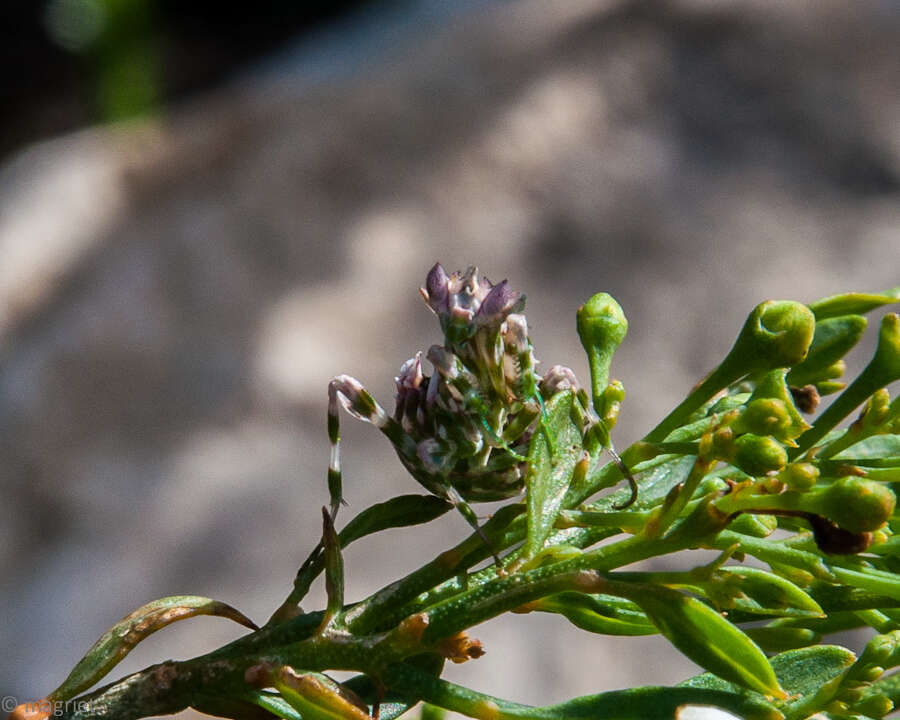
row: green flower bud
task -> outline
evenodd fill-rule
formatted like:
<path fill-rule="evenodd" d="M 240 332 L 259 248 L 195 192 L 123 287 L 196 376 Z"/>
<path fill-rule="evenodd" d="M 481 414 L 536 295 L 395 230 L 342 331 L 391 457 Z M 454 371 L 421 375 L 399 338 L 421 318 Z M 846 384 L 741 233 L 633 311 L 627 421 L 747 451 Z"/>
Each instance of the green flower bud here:
<path fill-rule="evenodd" d="M 824 369 L 819 374 L 819 380 L 821 381 L 834 380 L 843 376 L 846 370 L 846 362 L 842 359 L 841 359 Z"/>
<path fill-rule="evenodd" d="M 884 668 L 877 665 L 872 665 L 860 671 L 857 676 L 860 681 L 866 683 L 870 683 L 880 678 L 880 677 L 884 672 Z"/>
<path fill-rule="evenodd" d="M 652 442 L 662 441 L 675 429 L 689 420 L 691 415 L 712 399 L 718 392 L 750 374 L 789 367 L 802 361 L 806 355 L 814 333 L 815 319 L 811 311 L 804 305 L 789 301 L 767 301 L 757 306 L 749 316 L 732 348 L 722 363 L 676 408 L 647 435 L 645 439 Z"/>
<path fill-rule="evenodd" d="M 836 393 L 841 391 L 846 387 L 846 383 L 832 380 L 830 381 L 823 381 L 815 384 L 816 390 L 820 396 L 824 396 Z"/>
<path fill-rule="evenodd" d="M 740 357 L 748 372 L 778 368 L 790 367 L 802 361 L 806 356 L 814 334 L 815 320 L 813 314 L 805 305 L 790 301 L 766 301 L 757 306 L 748 318 L 726 362 L 734 356 Z"/>
<path fill-rule="evenodd" d="M 705 433 L 700 439 L 698 451 L 700 457 L 707 461 L 722 460 L 730 462 L 735 453 L 734 432 L 731 427 L 727 426 L 717 428 L 715 431 Z"/>
<path fill-rule="evenodd" d="M 735 431 L 739 433 L 751 433 L 759 435 L 771 435 L 783 441 L 788 439 L 792 423 L 792 419 L 785 406 L 783 401 L 770 398 L 763 398 L 750 402 L 741 416 L 734 426 Z"/>
<path fill-rule="evenodd" d="M 878 483 L 854 476 L 848 476 L 838 480 L 825 488 L 819 498 L 820 513 L 831 519 L 840 527 L 851 532 L 858 533 L 876 530 L 886 523 L 894 511 L 896 500 L 894 493 L 888 488 Z"/>
<path fill-rule="evenodd" d="M 742 419 L 747 431 L 760 435 L 771 435 L 784 444 L 794 445 L 793 440 L 808 430 L 810 426 L 803 418 L 795 405 L 793 396 L 786 381 L 784 369 L 774 369 L 761 377 L 744 411 Z M 741 432 L 744 426 L 739 422 L 736 431 Z"/>
<path fill-rule="evenodd" d="M 859 659 L 859 665 L 868 665 L 887 666 L 892 655 L 897 652 L 900 639 L 900 635 L 896 631 L 883 634 L 877 635 L 869 640 Z"/>
<path fill-rule="evenodd" d="M 894 704 L 887 696 L 880 694 L 872 694 L 865 697 L 854 705 L 853 711 L 865 717 L 875 718 L 879 718 L 883 717 L 893 710 Z"/>
<path fill-rule="evenodd" d="M 621 403 L 625 396 L 625 392 L 623 384 L 617 380 L 612 380 L 601 395 L 600 404 L 595 410 L 607 429 L 610 430 L 616 425 L 621 407 Z"/>
<path fill-rule="evenodd" d="M 777 477 L 787 485 L 788 489 L 793 490 L 808 490 L 814 486 L 819 476 L 820 472 L 816 466 L 810 463 L 790 463 Z"/>
<path fill-rule="evenodd" d="M 882 319 L 879 335 L 879 342 L 872 363 L 880 371 L 882 383 L 885 385 L 900 378 L 900 317 L 895 313 L 890 313 Z"/>
<path fill-rule="evenodd" d="M 746 433 L 735 440 L 735 453 L 732 462 L 738 467 L 749 475 L 758 476 L 778 472 L 784 468 L 788 460 L 787 452 L 781 444 L 771 436 L 761 436 L 750 433 Z"/>
<path fill-rule="evenodd" d="M 882 388 L 873 394 L 870 398 L 861 416 L 862 423 L 864 428 L 873 428 L 881 425 L 887 421 L 891 412 L 891 404 L 889 390 Z"/>
<path fill-rule="evenodd" d="M 591 377 L 592 395 L 597 412 L 601 414 L 602 394 L 608 384 L 610 366 L 613 353 L 625 338 L 628 327 L 627 320 L 620 305 L 608 293 L 598 293 L 588 300 L 577 312 L 577 331 L 589 359 Z"/>

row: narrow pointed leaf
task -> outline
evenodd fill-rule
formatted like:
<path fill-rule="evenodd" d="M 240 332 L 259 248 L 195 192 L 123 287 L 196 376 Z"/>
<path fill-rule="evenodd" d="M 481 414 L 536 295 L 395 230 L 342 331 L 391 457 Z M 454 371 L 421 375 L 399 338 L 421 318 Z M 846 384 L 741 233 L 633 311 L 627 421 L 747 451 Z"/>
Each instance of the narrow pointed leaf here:
<path fill-rule="evenodd" d="M 420 698 L 434 705 L 472 717 L 494 720 L 672 720 L 684 705 L 701 705 L 717 707 L 737 715 L 745 720 L 783 720 L 784 716 L 770 703 L 757 694 L 741 690 L 727 690 L 686 687 L 645 687 L 604 693 L 576 698 L 559 704 L 535 707 L 518 704 L 472 690 L 426 674 L 402 664 L 389 666 L 384 678 L 388 686 L 405 695 Z"/>
<path fill-rule="evenodd" d="M 564 592 L 528 604 L 531 610 L 559 614 L 567 618 L 571 623 L 580 628 L 594 633 L 621 636 L 635 636 L 655 634 L 660 631 L 635 604 L 627 600 L 607 595 L 594 595 L 572 592 Z"/>
<path fill-rule="evenodd" d="M 849 447 L 833 457 L 834 460 L 843 460 L 847 462 L 855 460 L 867 460 L 893 458 L 900 457 L 900 434 L 880 434 L 865 439 Z"/>
<path fill-rule="evenodd" d="M 778 653 L 814 645 L 821 641 L 821 634 L 806 628 L 778 626 L 745 628 L 745 633 L 767 653 Z"/>
<path fill-rule="evenodd" d="M 200 615 L 225 617 L 253 630 L 259 629 L 254 623 L 241 613 L 227 604 L 203 597 L 191 596 L 172 596 L 149 603 L 134 611 L 104 633 L 71 672 L 62 685 L 48 697 L 55 701 L 64 701 L 79 694 L 99 681 L 141 641 L 153 633 L 179 620 Z"/>
<path fill-rule="evenodd" d="M 646 463 L 641 463 L 631 468 L 633 473 L 641 473 L 639 500 L 630 509 L 638 509 L 652 506 L 667 495 L 673 488 L 687 479 L 694 465 L 696 457 L 688 455 L 664 455 Z M 610 493 L 590 505 L 591 509 L 604 510 L 619 506 L 630 498 L 630 489 L 623 488 Z"/>
<path fill-rule="evenodd" d="M 845 648 L 832 645 L 822 645 L 790 651 L 775 656 L 771 662 L 777 676 L 788 694 L 806 696 L 817 692 L 825 684 L 842 673 L 854 663 L 856 659 L 853 653 Z"/>
<path fill-rule="evenodd" d="M 430 522 L 453 508 L 452 504 L 434 495 L 403 495 L 367 508 L 354 517 L 340 532 L 339 536 L 342 548 L 367 535 L 393 528 L 405 527 Z"/>
<path fill-rule="evenodd" d="M 338 535 L 342 549 L 346 548 L 349 544 L 368 535 L 388 529 L 426 523 L 442 515 L 454 506 L 450 503 L 433 495 L 404 495 L 369 507 L 362 511 L 349 522 Z M 297 605 L 307 593 L 311 585 L 324 568 L 324 556 L 319 545 L 298 571 L 294 583 L 294 587 L 289 597 L 273 617 L 277 618 L 283 610 L 288 618 L 295 614 Z"/>
<path fill-rule="evenodd" d="M 743 720 L 783 720 L 783 714 L 772 705 L 759 696 L 752 696 L 747 693 L 684 687 L 640 687 L 634 689 L 615 691 L 575 699 L 561 704 L 537 709 L 542 713 L 531 716 L 538 720 L 598 720 L 605 718 L 612 720 L 673 720 L 685 706 L 702 706 L 719 708 L 735 715 Z"/>
<path fill-rule="evenodd" d="M 787 376 L 787 380 L 791 385 L 800 386 L 828 379 L 823 373 L 854 347 L 865 332 L 867 319 L 860 315 L 843 315 L 822 320 L 817 320 L 813 340 L 810 346 L 806 359 L 792 368 Z"/>
<path fill-rule="evenodd" d="M 284 667 L 273 673 L 271 681 L 283 699 L 302 716 L 303 720 L 370 720 L 368 709 L 355 695 L 330 678 L 319 673 L 307 672 L 299 673 L 288 667 Z"/>
<path fill-rule="evenodd" d="M 283 720 L 304 720 L 301 714 L 296 710 L 282 697 L 276 693 L 260 690 L 256 690 L 246 694 L 247 698 L 252 698 L 253 702 L 263 709 Z"/>
<path fill-rule="evenodd" d="M 543 429 L 536 431 L 531 444 L 526 482 L 527 494 L 527 531 L 522 560 L 527 562 L 541 551 L 559 513 L 576 465 L 582 454 L 582 434 L 572 415 L 572 405 L 575 400 L 573 393 L 568 391 L 556 395 L 546 404 L 546 416 Z M 553 439 L 552 446 L 548 440 L 548 435 Z"/>
<path fill-rule="evenodd" d="M 718 609 L 733 609 L 755 614 L 776 615 L 787 617 L 821 617 L 825 614 L 816 601 L 796 585 L 786 579 L 764 570 L 742 566 L 727 566 L 719 569 L 720 580 L 704 586 L 707 595 Z"/>
<path fill-rule="evenodd" d="M 791 699 L 791 704 L 801 703 L 806 698 L 812 697 L 826 685 L 840 676 L 854 664 L 855 658 L 854 654 L 845 648 L 827 645 L 822 645 L 784 652 L 771 658 L 771 665 L 781 686 Z M 745 692 L 737 685 L 711 673 L 704 673 L 681 683 L 677 686 L 726 692 Z M 809 713 L 804 713 L 800 717 L 808 717 Z M 792 717 L 788 710 L 787 717 Z"/>
<path fill-rule="evenodd" d="M 879 307 L 897 302 L 900 297 L 900 286 L 881 293 L 845 293 L 824 298 L 814 302 L 808 306 L 815 316 L 817 321 L 836 316 L 851 314 L 866 313 Z"/>
<path fill-rule="evenodd" d="M 667 639 L 689 658 L 710 672 L 744 687 L 775 697 L 784 697 L 771 666 L 762 650 L 742 631 L 700 600 L 667 588 L 651 586 L 637 586 L 621 593 L 638 603 Z"/>

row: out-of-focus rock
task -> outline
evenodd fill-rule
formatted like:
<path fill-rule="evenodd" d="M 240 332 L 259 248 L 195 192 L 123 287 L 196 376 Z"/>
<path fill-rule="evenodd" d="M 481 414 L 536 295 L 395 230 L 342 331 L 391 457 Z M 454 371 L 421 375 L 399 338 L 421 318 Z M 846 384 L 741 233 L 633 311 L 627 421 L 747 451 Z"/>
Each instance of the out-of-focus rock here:
<path fill-rule="evenodd" d="M 27 150 L 0 170 L 0 547 L 3 664 L 0 687 L 38 698 L 55 686 L 96 637 L 119 617 L 155 597 L 184 592 L 218 597 L 263 621 L 286 594 L 297 566 L 317 537 L 318 508 L 326 501 L 325 387 L 330 376 L 344 371 L 360 378 L 384 404 L 391 405 L 392 379 L 403 360 L 438 340 L 437 326 L 416 292 L 437 259 L 450 268 L 472 264 L 526 292 L 538 359 L 587 371 L 574 329 L 574 308 L 595 291 L 607 290 L 624 306 L 632 328 L 612 368 L 629 390 L 615 440 L 624 446 L 647 428 L 729 347 L 747 311 L 766 296 L 805 300 L 848 289 L 878 289 L 899 283 L 900 103 L 897 90 L 900 14 L 891 3 L 791 2 L 525 2 L 474 8 L 443 27 L 389 37 L 387 50 L 331 81 L 307 82 L 304 68 L 264 72 L 170 112 L 154 124 L 86 132 Z M 454 677 L 519 701 L 540 703 L 645 681 L 674 682 L 691 672 L 673 652 L 647 639 L 585 639 L 556 618 L 517 617 L 478 629 L 489 656 L 454 670 Z M 431 557 L 466 527 L 450 514 L 432 530 L 380 537 L 347 553 L 348 599 L 355 599 Z M 354 509 L 415 488 L 375 429 L 345 420 L 346 495 Z M 153 637 L 122 665 L 128 671 L 170 655 L 186 656 L 222 642 L 232 630 L 200 621 Z M 541 655 L 528 650 L 541 633 Z"/>

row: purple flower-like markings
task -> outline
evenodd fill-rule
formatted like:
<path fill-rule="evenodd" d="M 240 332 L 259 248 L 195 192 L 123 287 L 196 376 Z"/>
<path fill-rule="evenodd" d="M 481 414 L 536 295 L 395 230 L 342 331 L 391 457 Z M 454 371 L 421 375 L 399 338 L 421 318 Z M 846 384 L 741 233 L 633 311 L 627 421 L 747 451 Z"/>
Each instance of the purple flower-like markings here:
<path fill-rule="evenodd" d="M 425 375 L 421 351 L 403 364 L 396 380 L 396 407 L 390 417 L 357 380 L 347 375 L 336 376 L 329 384 L 329 434 L 332 445 L 329 479 L 332 518 L 342 501 L 339 444 L 338 401 L 352 416 L 375 425 L 388 437 L 405 467 L 425 489 L 455 505 L 467 520 L 480 533 L 477 517 L 467 502 L 503 500 L 523 491 L 529 443 L 540 422 L 545 400 L 566 389 L 579 389 L 573 371 L 556 365 L 542 378 L 534 369 L 536 365 L 524 315 L 525 296 L 510 289 L 506 279 L 496 285 L 478 275 L 476 267 L 449 276 L 438 263 L 429 271 L 422 293 L 426 302 L 438 317 L 444 336 L 444 345 L 433 345 L 424 356 L 433 367 L 432 375 Z"/>

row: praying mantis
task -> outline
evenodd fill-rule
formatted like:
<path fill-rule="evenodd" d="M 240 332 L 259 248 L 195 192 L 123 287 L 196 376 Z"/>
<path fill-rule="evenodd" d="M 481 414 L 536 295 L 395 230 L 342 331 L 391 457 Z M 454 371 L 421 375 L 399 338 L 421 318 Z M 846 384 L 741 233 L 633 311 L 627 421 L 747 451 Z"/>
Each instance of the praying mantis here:
<path fill-rule="evenodd" d="M 375 426 L 388 438 L 406 469 L 426 490 L 452 504 L 489 546 L 470 503 L 507 499 L 521 493 L 526 483 L 529 445 L 536 432 L 546 432 L 545 406 L 558 392 L 575 391 L 585 454 L 602 447 L 609 452 L 632 487 L 631 504 L 637 498 L 637 482 L 611 446 L 609 427 L 616 419 L 606 392 L 610 357 L 628 329 L 619 305 L 607 294 L 596 295 L 578 311 L 578 331 L 590 359 L 594 408 L 571 369 L 556 364 L 543 375 L 538 374 L 524 310 L 525 295 L 512 290 L 506 280 L 496 284 L 479 275 L 476 267 L 448 275 L 439 262 L 430 269 L 421 292 L 426 303 L 438 318 L 445 338 L 442 345 L 433 345 L 423 356 L 434 367 L 430 376 L 425 374 L 422 351 L 404 363 L 396 379 L 396 406 L 389 415 L 357 379 L 345 374 L 334 377 L 328 385 L 328 429 L 331 451 L 328 473 L 332 522 L 343 502 L 340 451 L 339 406 L 352 416 Z M 553 437 L 546 436 L 552 450 Z"/>

